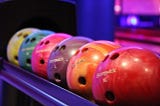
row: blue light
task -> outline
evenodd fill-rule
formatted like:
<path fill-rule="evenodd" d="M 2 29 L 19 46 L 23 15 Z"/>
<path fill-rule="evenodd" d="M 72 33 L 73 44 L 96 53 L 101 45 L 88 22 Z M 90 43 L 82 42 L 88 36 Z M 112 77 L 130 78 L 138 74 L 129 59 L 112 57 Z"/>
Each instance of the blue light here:
<path fill-rule="evenodd" d="M 74 0 L 61 0 L 59 1 L 71 3 L 72 4 L 76 4 L 76 1 Z"/>
<path fill-rule="evenodd" d="M 139 22 L 138 17 L 134 16 L 128 16 L 127 19 L 127 24 L 130 25 L 134 26 L 138 25 Z"/>

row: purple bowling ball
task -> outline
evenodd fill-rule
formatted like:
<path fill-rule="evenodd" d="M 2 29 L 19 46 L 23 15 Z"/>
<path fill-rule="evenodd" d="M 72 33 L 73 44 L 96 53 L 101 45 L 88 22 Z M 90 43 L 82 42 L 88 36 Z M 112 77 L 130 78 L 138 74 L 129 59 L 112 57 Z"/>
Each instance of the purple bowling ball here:
<path fill-rule="evenodd" d="M 56 49 L 52 51 L 49 58 L 48 63 L 47 69 L 47 73 L 49 80 L 50 80 L 60 86 L 66 88 L 68 88 L 66 80 L 66 72 L 68 64 L 70 59 L 76 52 L 80 47 L 88 43 L 94 41 L 91 39 L 86 37 L 78 36 L 76 37 L 74 37 L 66 39 L 61 42 L 57 45 L 58 46 L 54 48 Z"/>

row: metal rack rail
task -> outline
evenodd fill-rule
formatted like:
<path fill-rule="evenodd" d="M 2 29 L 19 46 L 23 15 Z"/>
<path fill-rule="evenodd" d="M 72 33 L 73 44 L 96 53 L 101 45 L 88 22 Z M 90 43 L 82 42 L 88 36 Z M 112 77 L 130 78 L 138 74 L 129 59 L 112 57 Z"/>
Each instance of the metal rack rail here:
<path fill-rule="evenodd" d="M 13 65 L 5 60 L 1 58 L 0 59 L 0 80 L 2 80 L 8 83 L 29 96 L 36 100 L 40 103 L 46 106 L 84 106 L 95 106 L 97 105 L 93 103 L 71 92 L 56 85 L 46 80 L 23 69 L 19 67 Z"/>

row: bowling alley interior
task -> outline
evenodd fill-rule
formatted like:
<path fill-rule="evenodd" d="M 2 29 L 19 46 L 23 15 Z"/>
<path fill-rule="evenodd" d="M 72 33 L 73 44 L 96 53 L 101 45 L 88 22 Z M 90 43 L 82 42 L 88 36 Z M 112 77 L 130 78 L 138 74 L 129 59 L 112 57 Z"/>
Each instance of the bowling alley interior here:
<path fill-rule="evenodd" d="M 160 0 L 0 0 L 0 68 L 0 106 L 160 106 L 160 21 Z"/>

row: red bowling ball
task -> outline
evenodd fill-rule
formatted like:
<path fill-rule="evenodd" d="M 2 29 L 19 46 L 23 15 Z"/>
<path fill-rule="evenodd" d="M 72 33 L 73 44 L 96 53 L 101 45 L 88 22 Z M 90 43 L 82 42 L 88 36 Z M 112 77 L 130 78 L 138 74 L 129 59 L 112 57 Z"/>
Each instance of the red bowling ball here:
<path fill-rule="evenodd" d="M 111 52 L 106 57 L 99 65 L 96 71 L 95 72 L 93 79 L 92 90 L 94 98 L 97 102 L 98 103 L 104 104 L 108 106 L 160 106 L 160 83 L 159 85 L 160 79 L 160 57 L 156 54 L 153 52 L 149 50 L 137 47 L 124 47 L 119 49 L 118 49 Z"/>
<path fill-rule="evenodd" d="M 33 72 L 42 77 L 47 78 L 47 69 L 48 59 L 52 50 L 56 47 L 56 45 L 62 41 L 67 38 L 70 38 L 71 36 L 71 35 L 63 33 L 55 33 L 53 34 L 43 38 L 36 46 L 33 51 L 31 60 L 32 62 L 32 66 L 31 64 Z"/>
<path fill-rule="evenodd" d="M 114 50 L 120 47 L 119 45 L 109 41 L 103 41 L 99 40 L 101 41 L 94 41 L 85 45 L 78 49 L 77 53 L 71 58 L 69 64 L 68 63 L 67 74 L 67 83 L 69 87 L 70 90 L 88 99 L 92 99 L 92 93 L 91 89 L 92 85 L 92 80 L 93 74 L 96 69 L 98 65 L 110 51 Z"/>

